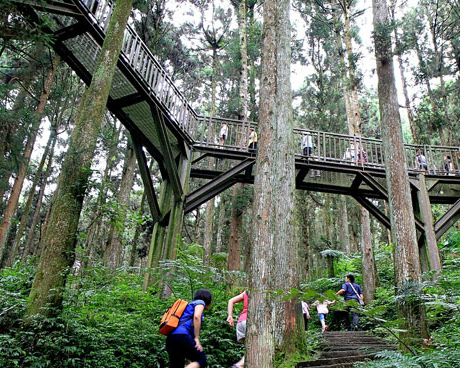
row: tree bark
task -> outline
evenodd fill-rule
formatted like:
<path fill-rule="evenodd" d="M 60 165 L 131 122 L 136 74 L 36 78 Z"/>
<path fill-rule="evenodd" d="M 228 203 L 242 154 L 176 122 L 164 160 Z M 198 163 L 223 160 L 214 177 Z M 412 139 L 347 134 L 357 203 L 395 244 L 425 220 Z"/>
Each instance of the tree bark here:
<path fill-rule="evenodd" d="M 341 196 L 339 203 L 339 213 L 337 217 L 339 222 L 340 240 L 342 244 L 342 249 L 346 254 L 350 254 L 349 232 L 348 225 L 348 213 L 346 199 L 344 196 Z"/>
<path fill-rule="evenodd" d="M 399 64 L 400 76 L 402 84 L 402 88 L 405 99 L 405 107 L 407 114 L 408 119 L 414 144 L 418 144 L 418 139 L 412 110 L 411 108 L 409 95 L 407 87 L 407 81 L 405 75 L 405 69 L 403 60 L 402 55 L 402 47 L 397 30 L 397 27 L 394 27 L 394 37 L 396 46 L 398 63 Z M 395 16 L 396 0 L 391 0 L 390 5 L 391 17 L 394 22 L 396 21 Z"/>
<path fill-rule="evenodd" d="M 82 99 L 76 121 L 76 125 L 71 137 L 67 153 L 61 172 L 60 184 L 45 238 L 44 247 L 30 293 L 25 313 L 26 320 L 37 314 L 48 316 L 54 315 L 62 308 L 62 295 L 70 269 L 74 262 L 75 254 L 76 234 L 83 201 L 86 191 L 98 135 L 123 39 L 125 29 L 132 6 L 132 0 L 117 0 L 109 24 L 103 46 L 96 64 L 96 68 L 91 84 Z"/>
<path fill-rule="evenodd" d="M 214 213 L 215 201 L 214 197 L 206 203 L 205 220 L 204 237 L 203 241 L 204 251 L 203 260 L 205 265 L 209 264 L 210 257 L 212 248 L 213 230 Z M 215 112 L 216 104 L 217 82 L 217 77 L 218 57 L 217 52 L 218 48 L 217 46 L 212 48 L 213 53 L 212 60 L 213 70 L 212 79 L 211 102 L 211 116 L 214 116 Z M 211 170 L 214 163 L 213 160 L 210 160 L 210 168 Z M 210 136 L 214 138 L 214 133 L 211 128 Z"/>
<path fill-rule="evenodd" d="M 246 366 L 250 368 L 274 367 L 275 348 L 279 347 L 289 353 L 295 344 L 286 345 L 295 337 L 297 307 L 297 302 L 293 300 L 284 302 L 276 298 L 271 292 L 280 289 L 289 289 L 298 285 L 297 251 L 295 238 L 294 205 L 295 178 L 293 132 L 290 80 L 290 43 L 289 0 L 265 0 L 263 7 L 263 19 L 262 79 L 261 77 L 259 121 L 260 137 L 255 170 L 253 228 L 253 247 L 251 253 L 250 289 L 247 342 Z"/>
<path fill-rule="evenodd" d="M 350 101 L 346 106 L 352 110 L 346 114 L 351 117 L 352 123 L 348 125 L 353 129 L 349 131 L 349 135 L 362 136 L 362 121 L 359 108 L 358 93 L 358 81 L 356 76 L 356 72 L 353 51 L 350 24 L 351 1 L 342 8 L 344 16 L 344 22 L 345 30 L 344 34 L 347 56 L 347 67 L 349 79 L 349 83 L 346 84 Z M 367 297 L 369 301 L 373 299 L 375 292 L 375 284 L 374 263 L 375 265 L 374 255 L 370 233 L 370 226 L 369 213 L 363 206 L 359 205 L 361 216 L 361 243 L 362 265 L 362 277 L 366 280 L 369 290 L 364 289 Z M 358 149 L 363 149 L 363 147 L 358 147 Z"/>
<path fill-rule="evenodd" d="M 46 186 L 52 169 L 52 165 L 54 154 L 54 149 L 57 137 L 56 136 L 50 150 L 45 172 L 42 179 L 41 185 L 39 189 L 37 202 L 35 207 L 35 211 L 32 220 L 27 238 L 22 252 L 21 259 L 23 263 L 29 254 L 35 254 L 32 251 L 32 243 L 35 236 L 35 230 L 39 219 Z"/>
<path fill-rule="evenodd" d="M 247 33 L 247 27 L 246 0 L 240 0 L 238 10 L 238 24 L 239 34 L 240 56 L 241 64 L 239 86 L 239 119 L 245 122 L 248 118 L 249 110 L 248 73 Z M 228 255 L 228 262 L 227 264 L 228 270 L 239 270 L 240 266 L 240 257 L 241 249 L 240 242 L 242 230 L 242 224 L 243 210 L 240 205 L 240 197 L 244 189 L 244 184 L 238 183 L 233 186 L 232 197 L 233 197 L 231 214 L 230 235 L 230 241 Z M 238 145 L 243 145 L 245 137 L 241 135 L 239 139 Z"/>
<path fill-rule="evenodd" d="M 228 199 L 221 195 L 220 198 L 219 208 L 218 221 L 218 226 L 216 244 L 216 252 L 218 253 L 222 252 L 224 248 L 223 239 L 223 235 L 225 220 L 225 209 L 227 201 L 227 200 Z"/>
<path fill-rule="evenodd" d="M 388 16 L 388 10 L 386 0 L 373 0 L 374 32 L 375 52 L 377 64 L 378 86 L 381 126 L 383 138 L 383 149 L 386 166 L 386 175 L 388 190 L 390 216 L 393 242 L 395 251 L 395 265 L 396 293 L 401 294 L 413 283 L 421 283 L 420 260 L 416 236 L 413 210 L 403 143 L 398 101 L 395 83 L 390 32 L 391 28 Z M 421 338 L 427 336 L 426 313 L 423 307 L 419 302 L 399 299 L 398 306 L 398 314 L 404 321 L 409 337 Z M 408 340 L 409 345 L 414 340 Z"/>
<path fill-rule="evenodd" d="M 118 162 L 116 159 L 120 137 L 123 127 L 121 123 L 117 129 L 116 120 L 113 125 L 111 124 L 113 134 L 109 144 L 107 157 L 102 179 L 101 186 L 96 203 L 96 207 L 93 211 L 93 221 L 88 230 L 88 237 L 85 246 L 85 251 L 88 256 L 83 259 L 82 266 L 84 269 L 89 261 L 90 265 L 101 259 L 103 255 L 103 247 L 104 241 L 100 235 L 104 220 L 103 211 L 107 198 L 107 194 L 112 171 Z"/>
<path fill-rule="evenodd" d="M 48 71 L 35 113 L 36 120 L 31 127 L 31 132 L 24 150 L 20 167 L 12 189 L 11 194 L 4 212 L 2 222 L 0 225 L 0 259 L 2 256 L 6 243 L 11 225 L 12 218 L 17 208 L 20 194 L 22 190 L 23 184 L 26 177 L 31 157 L 41 120 L 41 116 L 48 100 L 57 66 L 59 62 L 59 57 L 56 55 Z M 13 247 L 12 251 L 16 250 Z"/>
<path fill-rule="evenodd" d="M 138 243 L 141 232 L 141 224 L 137 224 L 133 238 L 132 244 L 130 252 L 130 256 L 128 266 L 130 267 L 134 267 L 137 257 L 137 243 Z M 138 212 L 139 217 L 143 216 L 146 198 L 145 190 L 142 195 L 141 200 L 140 206 Z M 150 165 L 150 170 L 152 167 L 152 165 Z"/>
<path fill-rule="evenodd" d="M 136 162 L 136 157 L 133 148 L 129 142 L 123 170 L 122 177 L 117 197 L 117 217 L 119 216 L 120 223 L 116 225 L 112 223 L 110 227 L 109 237 L 103 258 L 103 264 L 112 269 L 119 267 L 121 262 L 122 244 L 121 234 L 118 227 L 124 228 L 126 219 L 126 215 L 129 204 L 129 196 L 131 192 L 135 172 Z"/>
<path fill-rule="evenodd" d="M 37 185 L 39 184 L 40 180 L 44 181 L 43 174 L 43 170 L 45 163 L 49 156 L 50 152 L 54 152 L 54 146 L 56 142 L 57 137 L 56 130 L 52 128 L 50 135 L 43 154 L 38 167 L 30 190 L 28 194 L 28 198 L 23 210 L 19 226 L 15 236 L 13 247 L 6 263 L 7 266 L 11 266 L 14 262 L 19 250 L 21 239 L 24 233 L 25 228 L 27 224 L 29 216 L 28 216 L 35 196 L 36 190 Z"/>

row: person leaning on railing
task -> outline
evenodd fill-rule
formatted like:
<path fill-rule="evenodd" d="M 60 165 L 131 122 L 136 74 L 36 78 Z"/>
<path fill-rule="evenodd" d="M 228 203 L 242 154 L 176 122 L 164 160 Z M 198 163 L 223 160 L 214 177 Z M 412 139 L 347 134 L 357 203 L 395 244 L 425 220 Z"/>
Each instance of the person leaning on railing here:
<path fill-rule="evenodd" d="M 250 128 L 249 131 L 249 136 L 248 147 L 249 151 L 255 151 L 257 148 L 257 141 L 258 139 L 257 134 L 253 128 Z"/>

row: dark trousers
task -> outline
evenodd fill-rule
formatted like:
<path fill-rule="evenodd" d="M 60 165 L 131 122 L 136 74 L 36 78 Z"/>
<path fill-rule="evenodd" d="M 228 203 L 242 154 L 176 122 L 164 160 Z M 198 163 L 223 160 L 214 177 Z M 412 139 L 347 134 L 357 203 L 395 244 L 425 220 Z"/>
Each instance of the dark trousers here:
<path fill-rule="evenodd" d="M 303 154 L 304 156 L 308 156 L 312 155 L 312 147 L 304 147 L 303 150 Z"/>
<path fill-rule="evenodd" d="M 353 310 L 352 312 L 351 307 L 347 307 L 346 311 L 344 314 L 343 320 L 345 324 L 346 329 L 349 331 L 353 330 L 352 329 L 349 316 L 351 310 L 352 317 L 353 329 L 357 329 L 359 320 L 359 318 L 358 314 L 354 311 Z"/>
<path fill-rule="evenodd" d="M 303 315 L 305 324 L 305 331 L 308 331 L 308 321 L 307 314 L 304 313 Z"/>
<path fill-rule="evenodd" d="M 166 351 L 168 352 L 170 364 L 170 368 L 184 368 L 185 364 L 185 359 L 188 359 L 192 362 L 196 362 L 200 364 L 200 368 L 203 368 L 207 366 L 207 360 L 206 355 L 202 352 L 198 351 L 195 346 L 195 340 L 191 336 L 183 334 L 169 334 L 166 340 Z"/>

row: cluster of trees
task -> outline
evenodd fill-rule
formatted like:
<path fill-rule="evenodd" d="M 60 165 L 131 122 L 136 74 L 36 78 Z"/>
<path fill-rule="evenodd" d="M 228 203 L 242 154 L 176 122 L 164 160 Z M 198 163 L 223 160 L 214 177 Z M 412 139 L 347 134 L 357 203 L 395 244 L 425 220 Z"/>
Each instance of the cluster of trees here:
<path fill-rule="evenodd" d="M 403 159 L 398 147 L 402 141 L 426 144 L 454 145 L 458 140 L 460 113 L 460 4 L 456 1 L 422 1 L 413 9 L 402 2 L 374 0 L 373 7 L 376 72 L 379 82 L 378 90 L 366 87 L 363 64 L 372 57 L 362 46 L 365 35 L 360 32 L 359 20 L 373 13 L 356 0 L 282 1 L 233 0 L 226 2 L 192 0 L 177 1 L 175 8 L 166 0 L 140 1 L 119 0 L 111 22 L 113 29 L 104 46 L 107 52 L 88 90 L 49 46 L 53 41 L 13 3 L 3 2 L 0 7 L 4 15 L 0 22 L 1 95 L 0 100 L 0 190 L 2 221 L 0 225 L 0 260 L 2 269 L 30 259 L 39 262 L 26 315 L 41 313 L 51 294 L 58 311 L 64 294 L 67 276 L 82 274 L 91 266 L 103 265 L 111 269 L 128 266 L 132 272 L 144 273 L 153 225 L 140 180 L 130 136 L 120 122 L 104 109 L 123 30 L 129 14 L 135 29 L 197 111 L 210 115 L 259 121 L 260 141 L 254 188 L 238 184 L 184 219 L 183 240 L 203 245 L 204 265 L 221 265 L 224 259 L 226 269 L 247 271 L 252 289 L 262 291 L 251 300 L 255 321 L 265 329 L 249 329 L 248 364 L 261 367 L 274 361 L 275 345 L 294 346 L 295 326 L 286 324 L 295 313 L 295 302 L 278 303 L 263 292 L 297 286 L 301 281 L 336 276 L 337 257 L 360 252 L 366 302 L 373 301 L 378 283 L 374 252 L 391 237 L 365 210 L 346 198 L 333 195 L 295 191 L 291 130 L 294 126 L 384 139 L 388 161 L 398 163 Z M 421 282 L 421 268 L 408 269 L 408 264 L 419 264 L 411 206 L 392 201 L 392 193 L 400 193 L 410 205 L 408 184 L 399 164 L 388 168 L 389 208 L 383 210 L 407 220 L 392 224 L 397 288 L 400 292 L 407 282 Z M 400 312 L 420 336 L 427 334 L 421 304 L 409 304 Z M 404 102 L 400 108 L 407 111 L 402 136 L 391 60 L 397 60 Z M 290 61 L 308 69 L 302 88 L 291 92 L 295 108 L 291 111 Z M 148 158 L 155 187 L 159 188 L 162 179 L 156 162 Z M 299 29 L 291 35 L 288 14 L 298 14 Z M 264 314 L 267 309 L 277 310 L 276 317 Z M 180 8 L 188 9 L 177 22 Z M 270 278 L 259 277 L 265 269 Z M 272 340 L 272 325 L 277 332 Z"/>

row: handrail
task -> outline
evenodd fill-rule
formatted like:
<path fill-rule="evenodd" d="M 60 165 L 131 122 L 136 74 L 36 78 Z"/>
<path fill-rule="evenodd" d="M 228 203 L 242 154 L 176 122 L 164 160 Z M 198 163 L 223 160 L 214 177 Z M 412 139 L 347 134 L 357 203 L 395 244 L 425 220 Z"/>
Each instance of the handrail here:
<path fill-rule="evenodd" d="M 121 51 L 121 55 L 125 60 L 141 78 L 141 79 L 147 87 L 150 94 L 155 96 L 158 101 L 160 101 L 168 114 L 186 134 L 196 125 L 197 115 L 193 108 L 175 85 L 169 75 L 163 68 L 133 28 L 128 24 L 126 28 Z M 82 3 L 101 31 L 105 34 L 113 9 L 114 4 L 112 0 L 74 0 Z"/>
<path fill-rule="evenodd" d="M 384 156 L 382 144 L 382 140 L 373 138 L 298 128 L 293 128 L 295 149 L 299 158 L 304 158 L 316 161 L 331 162 L 356 166 L 364 168 L 384 168 Z M 228 149 L 242 151 L 249 151 L 248 143 L 249 129 L 254 128 L 257 133 L 258 123 L 249 121 L 241 121 L 234 119 L 205 116 L 198 116 L 198 129 L 191 135 L 195 146 L 205 148 Z M 408 169 L 418 171 L 425 171 L 429 174 L 436 175 L 460 175 L 460 148 L 455 146 L 405 144 L 406 162 Z M 418 150 L 425 153 L 428 166 L 426 170 L 419 168 L 416 155 Z M 309 135 L 311 139 L 311 153 L 307 150 L 303 153 L 301 145 L 303 135 Z M 455 170 L 447 173 L 444 168 L 444 156 L 450 156 Z M 225 122 L 227 126 L 227 136 L 224 142 L 220 138 L 221 127 Z"/>
<path fill-rule="evenodd" d="M 148 93 L 160 103 L 164 111 L 170 118 L 191 140 L 196 147 L 207 147 L 243 151 L 248 151 L 248 137 L 251 128 L 257 132 L 258 125 L 256 122 L 207 116 L 199 116 L 184 96 L 175 85 L 170 77 L 132 27 L 128 24 L 126 28 L 121 51 L 121 56 L 124 60 L 140 78 Z M 384 165 L 382 141 L 378 139 L 298 128 L 294 128 L 295 144 L 301 157 L 318 161 L 329 161 L 358 166 L 365 168 L 369 167 L 382 168 Z M 419 150 L 425 153 L 427 164 L 427 173 L 437 175 L 455 174 L 460 176 L 460 147 L 405 144 L 406 164 L 410 170 L 419 170 L 416 153 Z M 64 0 L 81 4 L 89 16 L 102 34 L 106 32 L 114 5 L 112 0 Z M 312 148 L 302 153 L 300 143 L 304 134 L 311 136 Z M 448 173 L 444 168 L 445 156 L 450 156 L 455 171 Z M 224 122 L 227 126 L 225 140 L 220 136 Z"/>

